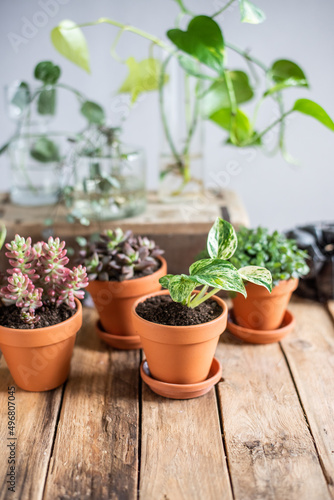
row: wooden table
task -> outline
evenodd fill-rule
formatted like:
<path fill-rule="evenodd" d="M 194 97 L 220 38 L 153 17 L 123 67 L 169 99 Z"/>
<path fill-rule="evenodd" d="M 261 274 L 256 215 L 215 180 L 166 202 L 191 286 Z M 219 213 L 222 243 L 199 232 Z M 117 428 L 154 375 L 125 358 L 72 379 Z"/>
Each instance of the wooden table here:
<path fill-rule="evenodd" d="M 110 349 L 95 336 L 94 326 L 97 316 L 93 309 L 84 309 L 84 327 L 78 336 L 69 379 L 64 386 L 46 393 L 29 393 L 16 389 L 16 493 L 9 492 L 6 485 L 7 461 L 7 387 L 14 384 L 2 358 L 0 366 L 0 419 L 1 425 L 0 498 L 27 500 L 79 499 L 208 500 L 258 500 L 262 499 L 293 500 L 322 500 L 334 498 L 334 302 L 327 306 L 295 298 L 290 306 L 298 325 L 281 343 L 261 346 L 244 344 L 228 333 L 222 335 L 216 354 L 223 366 L 223 378 L 217 387 L 201 398 L 187 401 L 168 400 L 157 396 L 139 379 L 139 367 L 142 356 L 140 351 L 129 352 Z"/>

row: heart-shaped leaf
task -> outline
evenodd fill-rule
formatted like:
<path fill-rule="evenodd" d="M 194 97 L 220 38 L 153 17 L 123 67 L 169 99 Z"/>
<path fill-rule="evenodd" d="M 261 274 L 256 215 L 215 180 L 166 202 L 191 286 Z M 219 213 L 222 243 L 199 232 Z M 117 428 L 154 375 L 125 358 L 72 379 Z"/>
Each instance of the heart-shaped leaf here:
<path fill-rule="evenodd" d="M 196 59 L 219 73 L 223 71 L 224 51 L 224 42 L 222 33 L 218 24 L 211 18 L 207 16 L 195 16 L 190 22 L 186 32 L 179 29 L 168 30 L 167 35 L 178 49 L 192 56 Z"/>
<path fill-rule="evenodd" d="M 121 93 L 127 93 L 131 94 L 131 102 L 134 103 L 140 94 L 144 92 L 153 91 L 159 89 L 159 82 L 161 67 L 160 61 L 152 58 L 145 59 L 139 62 L 133 57 L 129 57 L 126 62 L 129 70 L 129 73 L 126 79 L 121 86 L 118 92 Z M 168 77 L 166 74 L 164 83 L 168 82 Z"/>
<path fill-rule="evenodd" d="M 35 66 L 34 74 L 35 78 L 42 81 L 46 85 L 52 85 L 56 84 L 61 74 L 61 70 L 59 66 L 55 65 L 50 61 L 43 61 L 39 63 Z"/>
<path fill-rule="evenodd" d="M 292 78 L 296 80 L 308 81 L 303 71 L 297 64 L 292 61 L 283 59 L 285 60 L 278 60 L 273 63 L 269 71 L 269 75 L 276 83 L 280 83 Z"/>
<path fill-rule="evenodd" d="M 46 137 L 39 137 L 31 148 L 30 153 L 31 156 L 38 161 L 43 162 L 41 163 L 55 162 L 60 160 L 60 155 L 58 147 L 55 143 Z"/>
<path fill-rule="evenodd" d="M 81 29 L 77 27 L 76 23 L 70 20 L 63 20 L 60 24 L 51 31 L 51 39 L 54 46 L 62 55 L 89 73 L 90 73 L 89 54 L 86 39 Z"/>
<path fill-rule="evenodd" d="M 228 259 L 233 255 L 237 247 L 237 237 L 234 229 L 232 225 L 228 222 L 218 217 L 209 232 L 207 240 L 207 249 L 209 254 L 211 258 Z"/>
<path fill-rule="evenodd" d="M 100 125 L 104 123 L 105 121 L 105 114 L 103 108 L 98 104 L 94 102 L 90 101 L 85 101 L 82 105 L 80 111 L 83 116 L 87 119 L 89 123 L 92 123 Z"/>
<path fill-rule="evenodd" d="M 207 91 L 203 100 L 203 112 L 205 116 L 210 116 L 221 109 L 230 108 L 230 101 L 227 86 L 224 77 L 214 82 Z M 237 104 L 240 104 L 248 101 L 252 98 L 254 94 L 249 82 L 248 76 L 245 72 L 236 70 L 237 71 L 226 71 L 229 75 L 232 83 Z"/>
<path fill-rule="evenodd" d="M 263 22 L 266 18 L 266 17 L 263 11 L 248 0 L 239 0 L 239 4 L 241 17 L 241 21 L 247 23 L 254 24 L 258 24 Z"/>
<path fill-rule="evenodd" d="M 264 287 L 270 292 L 272 291 L 272 276 L 269 270 L 265 268 L 257 266 L 247 266 L 239 269 L 238 271 L 240 276 L 245 280 Z"/>
<path fill-rule="evenodd" d="M 299 99 L 294 103 L 293 110 L 303 113 L 316 119 L 321 123 L 334 132 L 334 123 L 333 121 L 322 107 L 318 104 L 311 100 L 305 99 Z"/>
<path fill-rule="evenodd" d="M 236 115 L 232 121 L 231 109 L 225 108 L 217 111 L 210 116 L 210 119 L 221 127 L 230 132 L 230 139 L 232 144 L 239 145 L 243 145 L 243 143 L 249 143 L 253 134 L 253 130 L 250 122 L 247 116 L 244 112 L 239 109 L 237 109 Z"/>

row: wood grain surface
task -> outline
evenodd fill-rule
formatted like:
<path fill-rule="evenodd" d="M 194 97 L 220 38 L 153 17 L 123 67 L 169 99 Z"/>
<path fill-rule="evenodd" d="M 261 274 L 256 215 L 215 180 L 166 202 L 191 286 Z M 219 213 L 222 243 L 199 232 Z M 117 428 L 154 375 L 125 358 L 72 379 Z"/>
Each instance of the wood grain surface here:
<path fill-rule="evenodd" d="M 242 343 L 229 334 L 224 334 L 217 351 L 217 355 L 222 364 L 224 381 L 219 384 L 219 402 L 222 416 L 228 461 L 235 500 L 275 499 L 280 500 L 314 500 L 330 498 L 327 486 L 317 455 L 315 447 L 310 433 L 284 357 L 278 344 L 264 345 L 265 346 Z"/>
<path fill-rule="evenodd" d="M 95 334 L 94 325 L 98 314 L 93 310 L 85 310 L 84 326 L 80 335 L 72 362 L 71 375 L 66 386 L 54 449 L 52 454 L 44 498 L 48 500 L 74 498 L 82 500 L 94 498 L 101 500 L 118 499 L 137 499 L 139 417 L 138 410 L 138 391 L 140 355 L 139 351 L 130 352 L 113 350 L 100 341 Z"/>
<path fill-rule="evenodd" d="M 216 398 L 214 389 L 201 398 L 186 401 L 168 400 L 156 395 L 143 383 L 142 434 L 140 483 L 140 499 L 168 500 L 184 500 L 188 499 L 197 500 L 210 499 L 231 500 L 232 496 L 220 430 Z"/>
<path fill-rule="evenodd" d="M 294 330 L 287 338 L 282 341 L 282 348 L 286 356 L 314 439 L 323 469 L 333 499 L 334 497 L 334 333 L 333 320 L 322 305 L 311 301 L 296 299 L 289 306 L 296 318 L 296 326 Z"/>

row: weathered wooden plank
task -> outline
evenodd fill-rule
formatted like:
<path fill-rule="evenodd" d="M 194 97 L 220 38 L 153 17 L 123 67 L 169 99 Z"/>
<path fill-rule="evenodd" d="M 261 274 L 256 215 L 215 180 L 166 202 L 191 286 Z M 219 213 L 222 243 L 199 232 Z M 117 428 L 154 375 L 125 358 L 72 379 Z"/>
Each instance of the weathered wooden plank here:
<path fill-rule="evenodd" d="M 221 361 L 223 368 L 223 381 L 219 384 L 218 391 L 224 431 L 226 448 L 234 495 L 236 500 L 302 500 L 317 500 L 330 498 L 326 483 L 310 433 L 284 357 L 278 344 L 264 346 L 245 344 L 226 333 L 219 344 L 216 355 Z"/>
<path fill-rule="evenodd" d="M 109 348 L 97 338 L 94 329 L 94 323 L 97 317 L 96 311 L 85 309 L 84 326 L 79 337 L 72 362 L 71 376 L 65 390 L 56 439 L 49 470 L 44 496 L 45 500 L 77 498 L 81 500 L 92 499 L 106 500 L 115 499 L 137 499 L 138 459 L 138 393 L 140 352 L 115 351 Z"/>
<path fill-rule="evenodd" d="M 213 500 L 232 500 L 231 490 L 223 447 L 215 394 L 214 388 L 206 395 L 200 398 L 186 401 L 170 400 L 157 396 L 143 383 L 142 412 L 142 434 L 140 484 L 140 491 L 139 498 L 143 500 L 151 499 L 158 500 L 172 499 Z"/>
<path fill-rule="evenodd" d="M 131 229 L 138 234 L 158 234 L 203 235 L 207 233 L 216 217 L 222 215 L 223 207 L 227 209 L 230 215 L 231 221 L 235 226 L 248 225 L 249 221 L 247 213 L 238 195 L 232 191 L 224 190 L 215 192 L 208 190 L 202 195 L 187 201 L 169 204 L 159 203 L 156 193 L 148 193 L 148 199 L 147 210 L 142 214 L 118 221 L 92 221 L 88 229 L 79 224 L 69 224 L 66 220 L 68 209 L 60 203 L 56 208 L 52 206 L 40 207 L 23 207 L 11 204 L 6 196 L 0 193 L 0 218 L 6 224 L 9 236 L 12 237 L 19 229 L 23 237 L 28 235 L 40 239 L 45 226 L 44 222 L 46 218 L 51 218 L 55 221 L 53 227 L 55 233 L 63 238 L 87 233 L 98 232 L 106 228 L 115 228 L 121 224 L 124 230 Z"/>
<path fill-rule="evenodd" d="M 334 329 L 332 319 L 323 305 L 313 302 L 299 299 L 295 299 L 289 307 L 296 317 L 296 326 L 293 332 L 281 342 L 282 348 L 286 356 L 312 432 L 325 476 L 333 499 L 334 497 L 334 358 Z"/>
<path fill-rule="evenodd" d="M 15 386 L 3 357 L 0 363 L 0 482 L 0 500 L 40 500 L 42 496 L 53 442 L 58 412 L 61 401 L 62 388 L 44 393 L 33 393 L 22 391 Z M 10 437 L 7 424 L 8 420 L 8 389 L 11 385 L 15 387 L 15 435 Z M 10 450 L 8 445 L 13 442 L 12 450 L 15 455 L 15 463 L 9 464 L 15 467 L 15 492 L 7 489 L 12 485 L 8 481 L 9 466 L 8 461 Z"/>

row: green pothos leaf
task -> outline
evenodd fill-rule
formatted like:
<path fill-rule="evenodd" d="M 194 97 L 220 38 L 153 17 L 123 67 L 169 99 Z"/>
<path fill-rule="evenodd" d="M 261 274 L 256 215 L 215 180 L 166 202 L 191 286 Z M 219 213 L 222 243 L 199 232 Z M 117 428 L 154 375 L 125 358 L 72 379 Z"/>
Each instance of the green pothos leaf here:
<path fill-rule="evenodd" d="M 62 20 L 60 24 L 51 31 L 51 39 L 54 46 L 58 51 L 61 54 L 72 62 L 80 67 L 89 73 L 90 71 L 89 54 L 86 39 L 81 29 L 71 20 Z"/>
<path fill-rule="evenodd" d="M 334 131 L 334 122 L 323 108 L 318 104 L 311 100 L 307 99 L 299 99 L 294 103 L 293 110 L 298 111 L 314 118 L 331 130 Z"/>
<path fill-rule="evenodd" d="M 170 274 L 167 274 L 159 279 L 159 282 L 163 288 L 168 288 L 169 283 L 171 278 L 173 278 L 174 275 Z"/>
<path fill-rule="evenodd" d="M 172 29 L 167 32 L 168 37 L 178 49 L 192 56 L 197 60 L 221 74 L 223 68 L 224 54 L 224 39 L 219 25 L 210 17 L 202 15 L 192 18 L 185 32 L 179 29 Z"/>
<path fill-rule="evenodd" d="M 238 272 L 241 277 L 245 280 L 264 287 L 270 292 L 272 291 L 272 276 L 269 270 L 263 267 L 257 266 L 247 266 L 239 269 Z"/>
<path fill-rule="evenodd" d="M 119 89 L 118 93 L 129 93 L 131 96 L 131 102 L 134 103 L 140 94 L 146 92 L 157 90 L 159 87 L 159 82 L 161 67 L 161 63 L 159 60 L 152 58 L 145 59 L 139 62 L 133 57 L 129 57 L 126 62 L 129 70 L 129 74 Z M 165 84 L 168 80 L 168 75 L 165 75 Z"/>
<path fill-rule="evenodd" d="M 209 254 L 211 258 L 228 259 L 233 255 L 237 247 L 237 237 L 234 229 L 232 225 L 228 222 L 218 217 L 209 232 L 207 240 L 207 249 Z"/>

